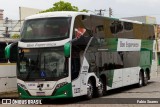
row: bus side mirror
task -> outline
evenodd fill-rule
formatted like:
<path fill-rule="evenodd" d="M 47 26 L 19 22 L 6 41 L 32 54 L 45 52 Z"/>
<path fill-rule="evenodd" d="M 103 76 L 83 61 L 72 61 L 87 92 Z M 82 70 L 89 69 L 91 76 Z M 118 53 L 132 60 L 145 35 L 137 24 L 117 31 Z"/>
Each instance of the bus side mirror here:
<path fill-rule="evenodd" d="M 8 44 L 5 48 L 5 57 L 6 59 L 10 59 L 10 51 L 11 43 L 9 46 Z"/>
<path fill-rule="evenodd" d="M 64 46 L 64 53 L 65 57 L 70 57 L 70 49 L 71 45 L 70 42 L 67 42 Z"/>
<path fill-rule="evenodd" d="M 18 52 L 17 50 L 18 46 L 18 42 L 14 43 L 12 43 L 6 46 L 5 49 L 5 58 L 10 62 L 17 62 L 17 58 Z"/>

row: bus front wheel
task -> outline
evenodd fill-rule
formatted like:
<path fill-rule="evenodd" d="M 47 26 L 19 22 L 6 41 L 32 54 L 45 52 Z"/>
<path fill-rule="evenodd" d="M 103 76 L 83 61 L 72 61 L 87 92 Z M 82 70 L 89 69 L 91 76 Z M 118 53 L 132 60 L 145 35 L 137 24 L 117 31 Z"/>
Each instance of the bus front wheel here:
<path fill-rule="evenodd" d="M 94 87 L 92 81 L 90 80 L 88 80 L 87 87 L 87 94 L 86 97 L 85 95 L 86 99 L 91 99 L 93 96 Z"/>
<path fill-rule="evenodd" d="M 99 81 L 97 89 L 97 97 L 99 97 L 103 96 L 106 92 L 106 87 L 105 89 L 106 86 L 104 85 L 106 85 L 104 81 L 100 78 Z"/>

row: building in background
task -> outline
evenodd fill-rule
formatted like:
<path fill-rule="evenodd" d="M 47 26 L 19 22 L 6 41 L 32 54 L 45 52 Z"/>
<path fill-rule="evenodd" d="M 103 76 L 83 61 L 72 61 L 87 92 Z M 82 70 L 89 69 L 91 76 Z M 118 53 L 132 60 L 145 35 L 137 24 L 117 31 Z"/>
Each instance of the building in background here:
<path fill-rule="evenodd" d="M 0 37 L 6 37 L 17 38 L 21 37 L 19 36 L 20 32 L 20 29 L 23 24 L 23 19 L 24 21 L 25 17 L 35 14 L 39 13 L 39 12 L 43 10 L 31 8 L 25 7 L 19 7 L 19 19 L 17 20 L 13 20 L 7 17 L 5 18 L 3 18 L 3 12 L 6 12 L 2 9 L 0 9 Z"/>
<path fill-rule="evenodd" d="M 137 21 L 148 24 L 157 24 L 156 18 L 155 17 L 147 16 L 137 16 L 133 17 L 127 17 L 122 19 L 134 20 L 132 21 Z"/>
<path fill-rule="evenodd" d="M 0 20 L 4 19 L 3 18 L 3 11 L 5 10 L 1 9 L 0 10 Z"/>
<path fill-rule="evenodd" d="M 23 7 L 19 7 L 19 16 L 20 20 L 24 20 L 25 18 L 25 17 L 39 13 L 39 12 L 43 10 L 33 8 Z"/>

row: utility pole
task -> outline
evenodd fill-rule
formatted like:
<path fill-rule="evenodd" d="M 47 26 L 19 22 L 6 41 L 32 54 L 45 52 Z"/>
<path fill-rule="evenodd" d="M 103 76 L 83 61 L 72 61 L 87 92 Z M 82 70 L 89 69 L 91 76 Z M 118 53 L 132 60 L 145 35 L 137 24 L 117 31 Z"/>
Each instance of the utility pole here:
<path fill-rule="evenodd" d="M 99 11 L 98 15 L 102 16 L 102 14 L 103 16 L 102 11 L 107 11 L 104 9 L 105 10 L 99 9 L 101 10 L 96 10 L 94 11 Z"/>
<path fill-rule="evenodd" d="M 110 18 L 113 14 L 112 8 L 109 8 L 109 16 Z"/>
<path fill-rule="evenodd" d="M 9 37 L 8 28 L 8 24 L 9 20 L 7 16 L 5 19 L 6 28 L 5 29 L 5 37 Z"/>

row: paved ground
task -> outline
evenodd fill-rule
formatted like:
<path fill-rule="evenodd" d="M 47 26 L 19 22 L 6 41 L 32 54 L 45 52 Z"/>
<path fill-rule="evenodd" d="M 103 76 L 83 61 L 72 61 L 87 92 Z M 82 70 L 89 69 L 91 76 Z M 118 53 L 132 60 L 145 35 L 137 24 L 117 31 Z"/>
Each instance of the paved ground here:
<path fill-rule="evenodd" d="M 135 104 L 130 105 L 132 104 L 73 104 L 71 105 L 56 105 L 56 107 L 160 107 L 160 105 L 155 105 L 149 104 L 151 105 L 147 104 L 149 105 L 143 104 L 139 104 L 141 105 Z M 33 107 L 32 105 L 3 105 L 0 107 L 31 107 L 32 106 Z M 55 107 L 55 105 L 34 105 L 34 107 L 50 107 Z"/>
<path fill-rule="evenodd" d="M 16 91 L 6 93 L 2 93 L 0 94 L 0 98 L 17 98 L 18 97 L 17 90 L 14 90 Z"/>
<path fill-rule="evenodd" d="M 84 97 L 70 99 L 70 100 L 63 99 L 59 101 L 60 100 L 52 100 L 45 102 L 47 104 L 41 105 L 34 105 L 34 107 L 54 107 L 52 106 L 61 107 L 97 107 L 101 106 L 102 107 L 160 107 L 160 73 L 159 73 L 156 72 L 151 74 L 152 77 L 147 86 L 142 87 L 140 88 L 136 88 L 135 85 L 130 86 L 113 90 L 109 91 L 107 95 L 102 97 L 103 98 L 96 98 L 87 101 L 82 98 Z M 158 101 L 159 104 L 142 104 L 135 104 L 141 101 L 147 101 L 147 100 L 156 101 Z M 5 93 L 0 95 L 1 98 L 4 98 L 8 96 L 8 95 L 11 97 L 17 97 L 17 93 L 15 92 L 13 93 Z M 0 105 L 0 107 L 28 107 L 28 105 Z M 121 104 L 117 104 L 113 102 L 117 102 Z M 129 104 L 126 103 L 128 102 Z M 110 104 L 113 103 L 114 103 L 114 104 Z"/>

